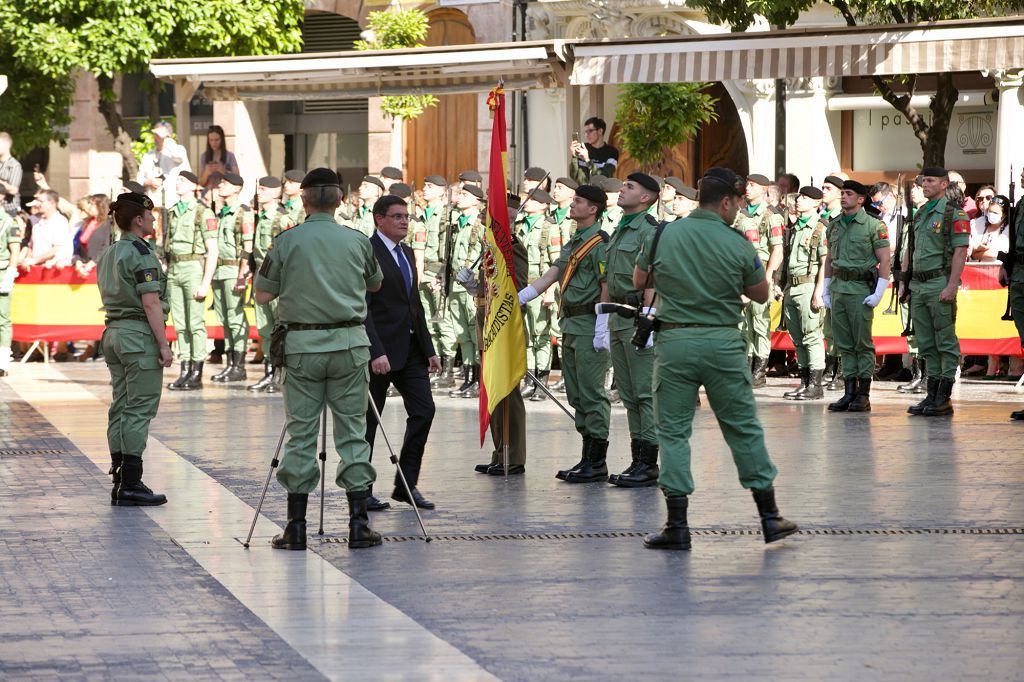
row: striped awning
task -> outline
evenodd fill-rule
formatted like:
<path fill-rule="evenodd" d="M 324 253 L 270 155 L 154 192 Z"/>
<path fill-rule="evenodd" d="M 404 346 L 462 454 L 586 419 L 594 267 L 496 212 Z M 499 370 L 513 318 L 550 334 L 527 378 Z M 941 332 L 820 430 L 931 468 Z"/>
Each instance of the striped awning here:
<path fill-rule="evenodd" d="M 156 60 L 151 63 L 150 70 L 157 78 L 202 84 L 204 97 L 216 100 L 299 100 L 361 98 L 386 95 L 429 94 L 436 95 L 488 91 L 503 79 L 506 90 L 563 87 L 568 73 L 565 41 L 536 41 L 532 42 L 357 52 L 313 53 L 256 57 Z"/>
<path fill-rule="evenodd" d="M 1024 17 L 893 26 L 868 26 L 739 33 L 605 42 L 598 44 L 576 44 L 571 84 L 592 85 L 619 83 L 704 82 L 730 80 L 844 76 L 862 76 L 1008 69 L 1024 67 Z"/>

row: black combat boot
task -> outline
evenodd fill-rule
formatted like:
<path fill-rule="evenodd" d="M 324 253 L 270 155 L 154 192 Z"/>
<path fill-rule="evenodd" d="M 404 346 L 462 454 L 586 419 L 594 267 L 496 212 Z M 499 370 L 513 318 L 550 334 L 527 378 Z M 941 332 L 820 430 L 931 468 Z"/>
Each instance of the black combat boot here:
<path fill-rule="evenodd" d="M 254 384 L 247 387 L 247 391 L 260 392 L 265 391 L 272 381 L 273 377 L 273 368 L 270 362 L 264 362 L 264 368 L 265 374 L 259 381 Z"/>
<path fill-rule="evenodd" d="M 297 550 L 306 550 L 307 546 L 306 537 L 306 517 L 308 494 L 302 493 L 288 493 L 287 500 L 287 524 L 283 532 L 273 538 L 271 544 L 274 549 Z"/>
<path fill-rule="evenodd" d="M 955 413 L 950 399 L 954 384 L 954 379 L 939 378 L 938 382 L 936 395 L 932 403 L 924 407 L 921 412 L 922 416 L 947 416 Z"/>
<path fill-rule="evenodd" d="M 770 543 L 784 538 L 795 533 L 799 530 L 797 525 L 781 517 L 776 504 L 774 487 L 769 487 L 763 490 L 751 490 L 754 499 L 761 519 L 763 535 L 765 543 Z"/>
<path fill-rule="evenodd" d="M 219 372 L 211 376 L 211 381 L 218 383 L 222 383 L 226 381 L 226 378 L 234 364 L 234 360 L 235 352 L 229 350 L 224 352 L 224 368 Z"/>
<path fill-rule="evenodd" d="M 643 542 L 645 547 L 652 549 L 685 550 L 691 550 L 691 538 L 687 520 L 688 496 L 666 497 L 667 511 L 667 522 L 660 533 L 645 535 Z"/>
<path fill-rule="evenodd" d="M 347 497 L 350 517 L 349 524 L 349 540 L 348 545 L 350 549 L 372 547 L 382 544 L 382 536 L 370 528 L 368 523 L 367 500 L 370 495 L 369 490 L 354 492 L 347 492 Z"/>
<path fill-rule="evenodd" d="M 1013 420 L 1024 421 L 1024 409 L 1022 409 L 1017 411 L 1011 412 L 1010 417 Z"/>
<path fill-rule="evenodd" d="M 557 392 L 564 393 L 566 389 L 565 390 L 565 386 L 564 371 L 559 379 L 552 387 L 552 392 Z"/>
<path fill-rule="evenodd" d="M 565 480 L 567 475 L 571 472 L 579 471 L 586 463 L 591 444 L 593 439 L 587 435 L 582 435 L 582 449 L 580 461 L 568 469 L 560 470 L 556 473 L 556 479 Z"/>
<path fill-rule="evenodd" d="M 270 381 L 263 392 L 270 394 L 279 393 L 282 391 L 282 383 L 283 377 L 281 368 L 273 368 Z"/>
<path fill-rule="evenodd" d="M 841 358 L 837 356 L 834 360 L 833 367 L 833 373 L 825 387 L 828 390 L 838 390 L 844 387 L 843 366 Z"/>
<path fill-rule="evenodd" d="M 794 400 L 802 401 L 822 399 L 824 396 L 824 391 L 822 385 L 824 370 L 820 369 L 814 370 L 810 370 L 809 382 L 807 386 Z"/>
<path fill-rule="evenodd" d="M 854 399 L 847 407 L 847 411 L 852 412 L 867 412 L 871 411 L 871 406 L 869 397 L 872 379 L 858 378 L 857 394 Z"/>
<path fill-rule="evenodd" d="M 537 383 L 546 388 L 548 386 L 550 371 L 548 370 L 543 370 L 536 373 Z M 547 393 L 538 387 L 537 387 L 534 394 L 529 399 L 536 402 L 547 400 Z"/>
<path fill-rule="evenodd" d="M 810 384 L 810 367 L 800 367 L 800 374 L 801 382 L 799 386 L 794 389 L 783 394 L 784 399 L 798 399 L 801 394 L 806 391 Z"/>
<path fill-rule="evenodd" d="M 455 398 L 462 397 L 464 392 L 471 384 L 473 380 L 472 373 L 472 368 L 469 364 L 463 363 L 461 371 L 461 377 L 464 381 L 457 387 L 449 391 L 449 397 Z"/>
<path fill-rule="evenodd" d="M 531 378 L 527 377 L 525 380 L 525 386 L 519 391 L 524 400 L 532 398 L 537 391 L 535 383 Z M 533 378 L 537 376 L 537 371 L 535 368 L 532 373 Z"/>
<path fill-rule="evenodd" d="M 117 506 L 156 506 L 167 503 L 166 495 L 153 493 L 142 481 L 143 465 L 141 456 L 126 454 L 122 454 L 121 479 L 117 494 Z"/>
<path fill-rule="evenodd" d="M 591 443 L 582 466 L 578 469 L 570 471 L 566 476 L 564 480 L 569 483 L 586 483 L 607 480 L 608 472 L 606 461 L 607 451 L 609 444 L 608 440 L 591 439 Z"/>
<path fill-rule="evenodd" d="M 760 388 L 766 386 L 766 382 L 767 358 L 763 358 L 755 356 L 753 360 L 752 375 L 752 388 Z"/>
<path fill-rule="evenodd" d="M 199 390 L 203 388 L 202 378 L 203 374 L 204 361 L 192 362 L 192 367 L 190 373 L 181 387 L 180 390 L 187 391 Z"/>
<path fill-rule="evenodd" d="M 640 440 L 640 448 L 639 461 L 631 472 L 621 474 L 613 481 L 609 479 L 616 486 L 631 488 L 652 486 L 656 484 L 660 473 L 658 462 L 659 448 L 658 444 Z"/>
<path fill-rule="evenodd" d="M 232 355 L 233 360 L 228 362 L 226 375 L 223 381 L 227 382 L 244 381 L 247 377 L 245 366 L 245 353 L 236 351 Z"/>
<path fill-rule="evenodd" d="M 111 505 L 116 505 L 117 501 L 117 493 L 121 480 L 121 469 L 123 458 L 122 453 L 111 453 L 111 467 L 108 473 L 112 475 Z"/>
<path fill-rule="evenodd" d="M 912 357 L 911 375 L 911 379 L 908 383 L 897 386 L 897 391 L 906 394 L 916 394 L 925 393 L 928 381 L 926 370 L 926 362 L 924 358 Z"/>
<path fill-rule="evenodd" d="M 466 398 L 478 398 L 480 394 L 480 365 L 472 365 L 470 369 L 472 374 L 472 381 L 465 391 L 463 393 L 461 397 Z"/>
<path fill-rule="evenodd" d="M 925 408 L 931 406 L 936 401 L 940 379 L 933 377 L 927 377 L 927 393 L 925 398 L 917 404 L 908 407 L 907 412 L 908 414 L 920 416 Z"/>
<path fill-rule="evenodd" d="M 828 411 L 836 412 L 847 411 L 850 405 L 857 396 L 858 384 L 858 378 L 854 376 L 852 377 L 846 377 L 844 381 L 845 387 L 845 393 L 838 401 L 828 405 Z"/>
<path fill-rule="evenodd" d="M 636 469 L 641 463 L 641 452 L 642 442 L 638 439 L 631 439 L 630 447 L 631 451 L 631 464 L 620 474 L 613 474 L 609 475 L 608 482 L 614 484 L 620 476 L 628 476 L 633 474 Z"/>
<path fill-rule="evenodd" d="M 192 361 L 182 361 L 180 364 L 180 374 L 175 381 L 167 384 L 166 385 L 169 390 L 181 390 L 182 386 L 186 380 L 192 368 Z"/>

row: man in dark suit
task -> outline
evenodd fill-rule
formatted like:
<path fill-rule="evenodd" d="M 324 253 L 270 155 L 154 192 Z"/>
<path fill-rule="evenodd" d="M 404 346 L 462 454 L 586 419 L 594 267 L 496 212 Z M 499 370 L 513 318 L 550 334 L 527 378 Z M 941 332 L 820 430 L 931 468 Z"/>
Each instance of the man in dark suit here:
<path fill-rule="evenodd" d="M 381 289 L 367 296 L 368 311 L 365 325 L 371 346 L 370 397 L 383 414 L 388 387 L 393 384 L 401 395 L 408 415 L 399 464 L 411 490 L 411 500 L 397 475 L 391 499 L 431 510 L 436 506 L 420 494 L 417 487 L 424 448 L 435 412 L 428 374 L 441 371 L 441 362 L 433 349 L 417 287 L 414 253 L 410 247 L 402 243 L 408 232 L 409 216 L 406 202 L 398 196 L 387 195 L 378 199 L 372 209 L 376 230 L 369 239 L 384 277 Z M 378 423 L 373 411 L 368 409 L 366 439 L 372 450 Z M 389 503 L 371 497 L 367 509 L 378 510 L 389 508 Z"/>

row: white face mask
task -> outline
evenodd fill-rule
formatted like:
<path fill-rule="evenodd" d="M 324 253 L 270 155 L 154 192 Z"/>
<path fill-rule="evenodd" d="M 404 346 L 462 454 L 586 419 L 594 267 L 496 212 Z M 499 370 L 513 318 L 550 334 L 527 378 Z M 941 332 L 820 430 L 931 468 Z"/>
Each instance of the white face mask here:
<path fill-rule="evenodd" d="M 987 222 L 992 225 L 999 224 L 1002 220 L 1002 215 L 998 213 L 992 212 L 986 212 L 986 218 Z"/>

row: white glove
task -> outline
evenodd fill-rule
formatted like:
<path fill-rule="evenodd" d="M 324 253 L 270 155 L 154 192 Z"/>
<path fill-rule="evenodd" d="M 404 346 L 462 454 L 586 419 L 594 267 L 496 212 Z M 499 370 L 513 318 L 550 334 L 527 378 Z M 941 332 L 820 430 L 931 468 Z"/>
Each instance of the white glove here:
<path fill-rule="evenodd" d="M 824 304 L 826 308 L 831 309 L 832 305 L 831 300 L 830 287 L 831 277 L 825 277 L 823 283 L 823 289 L 822 296 Z"/>
<path fill-rule="evenodd" d="M 0 294 L 10 294 L 13 289 L 14 282 L 18 275 L 17 267 L 9 267 L 5 275 L 1 281 L 0 279 Z"/>
<path fill-rule="evenodd" d="M 518 300 L 520 305 L 526 305 L 526 304 L 539 296 L 539 292 L 531 285 L 528 285 L 518 292 Z"/>
<path fill-rule="evenodd" d="M 595 351 L 610 351 L 610 334 L 608 326 L 608 322 L 609 314 L 605 313 L 597 316 L 595 327 L 595 333 L 593 347 Z"/>
<path fill-rule="evenodd" d="M 878 306 L 885 292 L 888 288 L 889 283 L 887 279 L 883 279 L 879 278 L 874 293 L 868 296 L 863 300 L 863 304 L 873 308 Z"/>
<path fill-rule="evenodd" d="M 648 314 L 652 316 L 656 315 L 656 307 L 643 307 L 641 310 L 642 314 L 648 315 Z M 652 348 L 654 341 L 654 334 L 650 334 L 648 338 L 645 348 Z"/>

